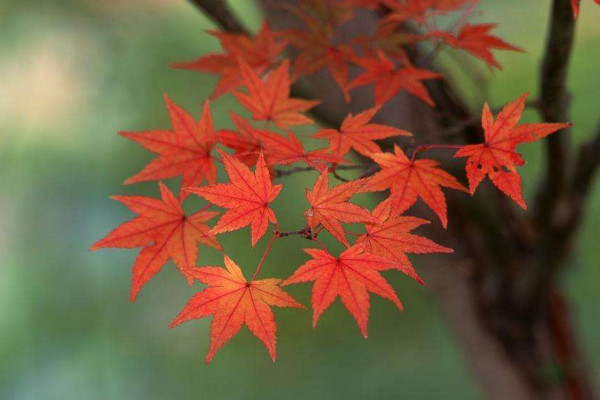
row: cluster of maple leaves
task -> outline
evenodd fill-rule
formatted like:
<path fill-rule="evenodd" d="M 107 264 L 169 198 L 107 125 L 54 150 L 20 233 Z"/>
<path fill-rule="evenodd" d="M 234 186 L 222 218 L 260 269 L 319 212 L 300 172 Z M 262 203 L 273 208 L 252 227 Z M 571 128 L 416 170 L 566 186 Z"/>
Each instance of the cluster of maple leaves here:
<path fill-rule="evenodd" d="M 301 282 L 312 282 L 313 325 L 338 296 L 356 321 L 363 336 L 367 338 L 370 292 L 389 299 L 401 310 L 403 305 L 381 271 L 396 270 L 423 284 L 407 255 L 413 253 L 448 253 L 452 250 L 411 232 L 428 221 L 404 214 L 420 198 L 438 217 L 444 228 L 448 223 L 446 200 L 442 188 L 473 193 L 487 175 L 495 186 L 525 209 L 517 167 L 525 162 L 516 150 L 518 144 L 535 141 L 569 125 L 565 123 L 519 124 L 527 93 L 504 107 L 495 118 L 486 104 L 482 112 L 484 143 L 458 147 L 454 157 L 467 157 L 466 170 L 468 190 L 437 161 L 419 157 L 424 150 L 453 146 L 421 145 L 409 155 L 397 144 L 391 152 L 383 151 L 375 140 L 412 135 L 408 131 L 371 122 L 383 105 L 398 93 L 406 91 L 432 106 L 436 106 L 422 81 L 443 78 L 439 73 L 414 66 L 406 50 L 424 40 L 461 49 L 500 69 L 490 49 L 521 50 L 490 34 L 493 24 L 470 24 L 465 22 L 477 1 L 463 0 L 359 0 L 331 1 L 303 0 L 299 8 L 288 8 L 303 19 L 306 28 L 274 32 L 265 22 L 255 36 L 212 31 L 222 45 L 223 53 L 211 54 L 175 67 L 220 75 L 212 99 L 231 92 L 256 121 L 262 121 L 260 128 L 247 118 L 230 113 L 235 129 L 215 129 L 208 99 L 198 121 L 169 98 L 165 97 L 172 129 L 120 133 L 158 156 L 125 183 L 156 181 L 181 176 L 180 190 L 176 195 L 159 181 L 161 199 L 138 196 L 114 196 L 138 216 L 124 223 L 92 246 L 92 250 L 106 247 L 141 248 L 133 266 L 131 296 L 133 303 L 144 285 L 171 259 L 190 284 L 197 280 L 208 286 L 191 298 L 170 326 L 213 315 L 207 361 L 245 325 L 264 343 L 274 361 L 276 354 L 276 324 L 271 306 L 304 308 L 280 287 Z M 317 129 L 313 138 L 327 141 L 327 147 L 308 151 L 289 127 L 314 123 L 307 114 L 319 102 L 290 96 L 293 81 L 327 68 L 348 100 L 354 87 L 370 85 L 374 86 L 374 106 L 355 115 L 349 114 L 338 128 Z M 223 266 L 198 266 L 198 243 L 223 251 L 217 236 L 250 226 L 252 247 L 271 230 L 272 234 L 260 262 L 249 281 L 236 263 L 225 254 Z M 271 205 L 284 187 L 272 181 L 295 171 L 289 167 L 298 163 L 319 173 L 313 187 L 306 192 L 305 227 L 295 231 L 282 231 Z M 294 234 L 302 235 L 320 247 L 303 249 L 310 258 L 286 279 L 256 279 L 275 240 Z M 375 10 L 385 8 L 386 12 L 373 36 L 342 42 L 336 32 L 339 26 L 351 20 L 359 9 Z M 352 150 L 372 160 L 372 173 L 331 187 L 330 178 L 338 169 L 353 164 L 346 159 Z M 371 211 L 350 202 L 357 193 L 389 191 L 389 195 Z M 459 23 L 446 32 L 436 28 L 435 16 L 450 13 L 460 13 Z M 347 248 L 339 254 L 331 254 L 318 237 L 325 230 Z M 191 193 L 204 199 L 208 203 L 194 214 L 185 214 L 182 204 Z M 365 234 L 348 233 L 344 224 L 363 224 Z M 217 182 L 218 165 L 224 166 L 228 182 Z M 290 45 L 297 55 L 290 61 L 283 53 Z M 351 65 L 362 70 L 353 80 L 349 79 Z M 208 223 L 218 215 L 217 223 Z"/>

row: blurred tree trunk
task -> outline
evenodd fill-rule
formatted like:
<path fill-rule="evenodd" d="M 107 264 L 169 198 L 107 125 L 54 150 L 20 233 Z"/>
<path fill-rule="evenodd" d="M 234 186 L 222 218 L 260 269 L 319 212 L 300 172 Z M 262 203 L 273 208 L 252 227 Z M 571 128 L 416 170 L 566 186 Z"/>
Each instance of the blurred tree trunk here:
<path fill-rule="evenodd" d="M 474 198 L 449 193 L 450 228 L 448 233 L 444 232 L 443 241 L 453 238 L 456 252 L 450 264 L 447 255 L 443 262 L 420 266 L 420 270 L 437 296 L 485 398 L 494 400 L 521 399 L 528 400 L 597 399 L 596 394 L 578 345 L 578 338 L 557 277 L 559 271 L 567 266 L 569 252 L 585 208 L 585 199 L 600 158 L 600 129 L 596 138 L 585 144 L 576 152 L 571 151 L 568 132 L 563 131 L 550 137 L 547 143 L 547 168 L 531 212 L 521 212 L 499 191 L 482 191 Z M 456 91 L 444 81 L 430 82 L 428 88 L 437 105 L 433 110 L 411 96 L 397 96 L 378 113 L 377 121 L 415 132 L 421 143 L 465 143 L 481 141 L 482 135 L 478 117 L 464 105 Z M 541 95 L 536 104 L 543 119 L 549 122 L 569 121 L 568 108 L 569 98 L 565 83 L 575 24 L 568 0 L 554 0 L 545 56 L 540 73 Z M 374 104 L 371 92 L 362 88 L 354 91 L 351 104 L 347 104 L 328 72 L 322 72 L 302 79 L 294 88 L 295 95 L 308 98 L 320 98 L 322 102 L 315 114 L 322 123 L 338 126 L 347 112 L 364 110 Z M 223 2 L 216 0 L 193 0 L 223 28 L 232 31 L 245 31 L 244 27 L 228 11 Z M 269 0 L 261 0 L 271 27 L 279 29 L 302 26 L 290 13 L 269 6 Z M 380 15 L 365 12 L 349 24 L 345 24 L 341 35 L 354 36 L 358 32 L 372 32 Z M 279 0 L 278 4 L 298 2 L 293 0 Z M 419 64 L 419 54 L 415 53 L 414 62 Z M 430 232 L 435 236 L 443 232 Z"/>

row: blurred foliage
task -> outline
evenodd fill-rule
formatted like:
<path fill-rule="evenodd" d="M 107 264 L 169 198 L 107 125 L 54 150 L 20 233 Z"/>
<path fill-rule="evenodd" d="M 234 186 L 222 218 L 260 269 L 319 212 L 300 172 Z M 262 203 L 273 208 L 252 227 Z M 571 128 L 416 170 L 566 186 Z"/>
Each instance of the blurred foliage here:
<path fill-rule="evenodd" d="M 167 324 L 199 286 L 189 287 L 171 264 L 144 288 L 136 305 L 128 304 L 130 267 L 137 252 L 124 250 L 88 252 L 89 245 L 131 215 L 107 196 L 117 193 L 157 195 L 156 183 L 122 186 L 120 182 L 140 169 L 153 156 L 115 134 L 121 129 L 138 130 L 170 126 L 162 98 L 164 92 L 196 114 L 215 83 L 214 77 L 168 68 L 170 62 L 188 60 L 218 48 L 217 42 L 203 31 L 213 25 L 184 0 L 159 1 L 24 0 L 0 5 L 0 272 L 0 399 L 148 399 L 152 398 L 271 399 L 362 399 L 367 398 L 478 399 L 478 391 L 430 292 L 395 274 L 387 274 L 407 307 L 399 316 L 391 304 L 373 296 L 369 341 L 362 339 L 355 324 L 338 301 L 313 330 L 309 311 L 277 310 L 279 361 L 272 365 L 263 346 L 246 331 L 227 345 L 208 368 L 203 363 L 208 343 L 209 318 L 169 331 Z M 527 48 L 527 54 L 500 54 L 505 70 L 493 74 L 476 64 L 493 105 L 499 105 L 528 89 L 536 93 L 538 67 L 546 28 L 548 1 L 528 2 L 483 0 L 483 18 L 501 22 L 499 33 L 509 41 Z M 600 380 L 600 344 L 595 335 L 600 327 L 599 254 L 596 242 L 600 232 L 600 197 L 596 189 L 566 278 L 590 358 Z M 600 12 L 589 7 L 582 10 L 570 81 L 574 96 L 573 120 L 578 140 L 585 136 L 598 116 L 599 67 Z M 298 228 L 305 205 L 302 194 L 316 176 L 308 174 L 287 179 L 288 186 L 275 203 L 282 227 Z M 265 274 L 284 277 L 307 258 L 298 250 L 308 243 L 298 238 L 287 238 L 276 245 L 267 262 Z M 247 230 L 222 237 L 228 252 L 248 273 L 256 265 L 265 243 L 251 250 Z M 526 147 L 525 187 L 530 189 L 539 176 L 543 163 L 540 145 Z M 227 109 L 241 110 L 229 95 L 212 104 L 217 127 L 231 127 Z M 235 1 L 235 9 L 255 28 L 261 15 L 251 0 Z M 201 264 L 221 264 L 221 254 L 201 247 Z M 290 292 L 309 305 L 309 286 L 292 287 Z M 448 64 L 457 83 L 465 81 L 448 56 Z M 473 107 L 480 108 L 482 100 L 472 95 Z"/>

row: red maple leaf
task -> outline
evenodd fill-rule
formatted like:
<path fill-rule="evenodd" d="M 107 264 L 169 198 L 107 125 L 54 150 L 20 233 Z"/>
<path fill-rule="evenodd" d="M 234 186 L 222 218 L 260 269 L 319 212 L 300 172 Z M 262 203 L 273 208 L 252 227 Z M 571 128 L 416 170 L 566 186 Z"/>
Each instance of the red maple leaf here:
<path fill-rule="evenodd" d="M 207 364 L 211 361 L 220 348 L 232 338 L 241 328 L 245 324 L 248 328 L 266 347 L 273 361 L 276 359 L 276 333 L 277 327 L 271 306 L 304 308 L 304 306 L 295 300 L 278 286 L 280 279 L 246 280 L 240 268 L 228 256 L 224 257 L 225 268 L 208 266 L 193 269 L 193 277 L 209 286 L 189 300 L 177 317 L 168 325 L 172 327 L 187 321 L 214 315 L 210 330 L 210 345 L 206 359 Z"/>
<path fill-rule="evenodd" d="M 213 53 L 205 55 L 191 62 L 174 63 L 173 67 L 183 69 L 221 75 L 219 81 L 211 97 L 216 98 L 239 87 L 243 82 L 239 65 L 238 58 L 243 58 L 254 71 L 261 73 L 275 64 L 287 44 L 285 41 L 277 39 L 265 21 L 256 36 L 252 38 L 245 34 L 221 32 L 208 32 L 218 39 L 225 52 L 224 54 Z"/>
<path fill-rule="evenodd" d="M 304 213 L 309 227 L 314 230 L 320 224 L 338 240 L 348 246 L 350 246 L 345 236 L 345 232 L 340 222 L 350 223 L 369 222 L 378 223 L 377 219 L 371 216 L 368 210 L 362 207 L 349 203 L 348 199 L 354 195 L 363 184 L 361 180 L 352 181 L 335 187 L 329 191 L 329 176 L 327 170 L 323 170 L 314 185 L 312 190 L 306 190 L 306 197 L 311 207 Z"/>
<path fill-rule="evenodd" d="M 255 72 L 241 57 L 239 60 L 244 82 L 249 93 L 236 92 L 235 95 L 245 108 L 252 112 L 254 120 L 263 120 L 270 121 L 280 128 L 285 129 L 293 125 L 310 124 L 314 121 L 302 114 L 316 105 L 320 102 L 294 98 L 290 98 L 290 90 L 289 63 L 287 59 L 277 68 L 268 75 L 263 82 Z"/>
<path fill-rule="evenodd" d="M 427 39 L 427 35 L 418 34 L 413 31 L 411 32 L 400 29 L 394 24 L 378 24 L 374 34 L 364 35 L 359 35 L 352 40 L 353 43 L 359 46 L 364 56 L 371 57 L 376 57 L 377 52 L 381 51 L 389 56 L 397 56 L 402 58 L 404 50 L 407 46 Z"/>
<path fill-rule="evenodd" d="M 367 192 L 391 189 L 390 199 L 394 213 L 402 213 L 414 204 L 419 197 L 437 214 L 443 226 L 447 227 L 447 209 L 445 197 L 440 187 L 445 187 L 463 191 L 468 191 L 454 177 L 439 167 L 439 162 L 429 159 L 410 160 L 399 147 L 395 145 L 393 153 L 371 153 L 370 156 L 382 169 L 367 180 L 359 192 Z"/>
<path fill-rule="evenodd" d="M 380 147 L 373 141 L 396 136 L 410 136 L 411 133 L 394 127 L 378 124 L 369 123 L 381 107 L 374 107 L 356 115 L 348 114 L 344 120 L 339 130 L 333 129 L 323 129 L 317 132 L 313 137 L 321 139 L 328 139 L 330 149 L 340 156 L 344 156 L 352 149 L 365 156 L 375 152 L 381 152 Z"/>
<path fill-rule="evenodd" d="M 333 154 L 327 149 L 319 149 L 306 151 L 302 143 L 292 132 L 288 132 L 288 137 L 269 131 L 264 130 L 259 133 L 265 152 L 267 161 L 269 165 L 287 165 L 299 162 L 303 162 L 315 168 L 322 167 L 329 163 L 348 163 L 345 159 L 339 155 Z"/>
<path fill-rule="evenodd" d="M 160 184 L 161 200 L 148 197 L 136 196 L 114 196 L 113 198 L 125 204 L 128 208 L 140 216 L 122 224 L 92 246 L 91 250 L 108 247 L 131 248 L 145 246 L 139 254 L 134 263 L 132 274 L 131 300 L 133 303 L 141 289 L 171 258 L 191 285 L 193 279 L 190 274 L 190 270 L 196 265 L 198 251 L 197 244 L 199 243 L 219 249 L 221 247 L 214 235 L 209 232 L 210 228 L 205 222 L 216 216 L 218 212 L 206 211 L 201 211 L 186 217 L 180 202 L 162 182 Z"/>
<path fill-rule="evenodd" d="M 336 43 L 338 26 L 350 20 L 353 16 L 353 10 L 351 5 L 344 1 L 332 1 L 326 2 L 318 0 L 305 0 L 297 7 L 285 4 L 280 6 L 291 11 L 303 20 L 307 29 L 290 29 L 280 32 L 298 52 L 293 63 L 294 77 L 298 77 L 311 74 L 325 68 L 330 71 L 335 81 L 342 90 L 346 100 L 350 101 L 347 87 L 350 63 L 355 57 L 354 51 L 349 45 Z"/>
<path fill-rule="evenodd" d="M 256 165 L 255 173 L 253 174 L 248 167 L 236 158 L 220 150 L 224 165 L 230 180 L 229 184 L 217 184 L 209 186 L 189 188 L 187 190 L 202 197 L 212 203 L 224 208 L 228 209 L 211 230 L 212 235 L 237 230 L 249 225 L 251 229 L 251 242 L 253 247 L 265 233 L 270 222 L 277 224 L 277 219 L 269 205 L 278 195 L 282 188 L 281 184 L 273 185 L 263 155 L 260 155 Z"/>
<path fill-rule="evenodd" d="M 395 268 L 395 262 L 370 253 L 363 253 L 363 245 L 353 245 L 336 257 L 323 250 L 317 249 L 304 249 L 313 259 L 308 261 L 297 269 L 292 276 L 283 282 L 282 286 L 298 283 L 315 281 L 312 292 L 313 326 L 315 326 L 321 314 L 331 305 L 338 295 L 347 309 L 355 319 L 363 336 L 367 338 L 367 328 L 370 302 L 369 291 L 390 300 L 402 311 L 402 305 L 390 284 L 381 276 L 380 271 Z"/>
<path fill-rule="evenodd" d="M 466 169 L 471 194 L 473 194 L 484 178 L 488 175 L 494 185 L 525 209 L 526 204 L 522 196 L 521 179 L 516 167 L 525 163 L 520 153 L 516 152 L 516 146 L 523 143 L 536 141 L 548 135 L 571 125 L 567 123 L 530 123 L 518 125 L 529 93 L 525 93 L 516 100 L 505 106 L 495 120 L 487 103 L 485 104 L 482 115 L 482 125 L 484 130 L 485 140 L 484 144 L 468 145 L 457 151 L 454 157 L 468 157 Z"/>
<path fill-rule="evenodd" d="M 236 157 L 245 164 L 249 166 L 255 165 L 258 159 L 259 154 L 263 149 L 260 139 L 260 134 L 261 130 L 254 128 L 249 121 L 230 111 L 231 120 L 232 119 L 237 130 L 221 130 L 217 132 L 219 138 L 219 142 L 225 146 L 233 150 Z"/>
<path fill-rule="evenodd" d="M 182 175 L 182 188 L 201 184 L 205 179 L 209 183 L 216 183 L 217 169 L 211 152 L 216 142 L 209 102 L 205 102 L 199 122 L 195 121 L 187 112 L 165 96 L 165 99 L 172 123 L 173 130 L 156 130 L 137 132 L 120 132 L 120 134 L 140 144 L 147 149 L 159 155 L 159 157 L 150 162 L 141 172 L 126 180 L 127 184 L 145 181 L 164 179 Z M 187 194 L 181 190 L 180 195 L 183 199 Z"/>
<path fill-rule="evenodd" d="M 483 60 L 491 66 L 502 70 L 502 68 L 490 50 L 492 49 L 518 51 L 520 52 L 524 51 L 522 48 L 514 46 L 495 36 L 488 34 L 497 24 L 479 24 L 475 25 L 465 24 L 456 37 L 449 32 L 437 31 L 431 31 L 428 36 L 442 39 L 449 45 L 455 48 L 464 50 Z"/>
<path fill-rule="evenodd" d="M 308 26 L 309 30 L 313 32 L 323 32 L 324 35 L 329 37 L 333 35 L 336 28 L 353 18 L 353 6 L 345 1 L 302 0 L 298 6 L 284 2 L 281 4 L 275 4 L 275 6 L 289 11 L 302 19 L 304 23 Z"/>
<path fill-rule="evenodd" d="M 366 223 L 366 233 L 357 239 L 356 244 L 364 244 L 365 251 L 397 262 L 397 269 L 414 279 L 423 284 L 422 280 L 417 274 L 406 253 L 418 254 L 435 253 L 452 253 L 453 250 L 440 245 L 427 238 L 413 234 L 411 231 L 422 225 L 430 222 L 416 217 L 393 214 L 390 200 L 386 200 L 380 203 L 372 212 L 372 216 L 378 219 L 379 223 Z"/>
<path fill-rule="evenodd" d="M 329 33 L 316 24 L 312 24 L 317 30 L 288 30 L 283 33 L 291 45 L 297 49 L 299 53 L 295 58 L 293 64 L 294 77 L 299 77 L 312 74 L 324 68 L 328 69 L 335 81 L 343 92 L 346 101 L 350 100 L 348 89 L 349 68 L 352 60 L 354 60 L 355 56 L 354 52 L 350 46 L 343 44 L 333 44 Z"/>
<path fill-rule="evenodd" d="M 349 89 L 370 84 L 374 84 L 374 89 L 375 105 L 382 105 L 392 98 L 400 91 L 405 90 L 422 100 L 427 104 L 433 107 L 435 104 L 429 95 L 426 88 L 422 82 L 424 80 L 442 78 L 440 74 L 424 69 L 415 68 L 409 61 L 407 57 L 403 57 L 403 67 L 399 68 L 382 52 L 378 50 L 377 57 L 368 56 L 356 59 L 356 63 L 366 70 L 348 84 Z"/>

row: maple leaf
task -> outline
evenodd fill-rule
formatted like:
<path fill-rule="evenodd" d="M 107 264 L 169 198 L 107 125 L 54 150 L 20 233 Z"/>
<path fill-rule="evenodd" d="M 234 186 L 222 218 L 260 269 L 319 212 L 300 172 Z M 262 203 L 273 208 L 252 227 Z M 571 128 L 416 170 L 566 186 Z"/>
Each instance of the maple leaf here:
<path fill-rule="evenodd" d="M 218 212 L 206 211 L 201 211 L 186 217 L 180 202 L 164 184 L 160 181 L 161 200 L 148 197 L 136 196 L 114 196 L 113 198 L 125 204 L 128 208 L 140 216 L 122 224 L 92 246 L 91 250 L 110 247 L 131 248 L 145 246 L 139 254 L 134 263 L 132 274 L 131 300 L 133 303 L 141 289 L 171 258 L 191 285 L 192 279 L 189 271 L 195 266 L 198 252 L 197 244 L 200 243 L 218 249 L 222 249 L 214 235 L 209 232 L 210 228 L 205 222 L 216 216 Z"/>
<path fill-rule="evenodd" d="M 360 192 L 370 192 L 391 189 L 390 200 L 394 213 L 402 213 L 414 204 L 419 197 L 437 214 L 443 226 L 447 228 L 447 209 L 445 197 L 441 189 L 443 187 L 464 191 L 468 190 L 451 175 L 439 167 L 439 162 L 429 159 L 410 160 L 396 144 L 393 153 L 372 153 L 368 155 L 381 167 L 381 171 L 366 179 L 365 184 L 360 188 Z"/>
<path fill-rule="evenodd" d="M 282 281 L 278 279 L 246 280 L 240 268 L 229 257 L 224 256 L 225 268 L 208 266 L 196 268 L 193 272 L 193 277 L 209 286 L 189 300 L 177 317 L 168 326 L 173 327 L 187 321 L 214 315 L 210 329 L 210 345 L 206 359 L 208 365 L 220 348 L 232 338 L 241 328 L 245 324 L 248 328 L 266 347 L 273 361 L 276 359 L 276 333 L 277 327 L 271 306 L 305 308 L 277 285 Z"/>
<path fill-rule="evenodd" d="M 457 151 L 454 157 L 467 157 L 466 171 L 471 194 L 474 194 L 475 190 L 486 176 L 490 178 L 493 184 L 526 210 L 526 204 L 522 196 L 521 179 L 516 167 L 525 163 L 520 153 L 516 153 L 516 146 L 523 143 L 536 141 L 563 128 L 570 127 L 570 123 L 529 123 L 518 125 L 529 93 L 525 93 L 516 100 L 505 106 L 498 115 L 495 122 L 488 104 L 484 106 L 482 114 L 482 124 L 484 131 L 485 140 L 484 144 L 468 145 Z"/>
<path fill-rule="evenodd" d="M 174 68 L 196 71 L 220 75 L 219 81 L 211 96 L 214 99 L 239 87 L 243 82 L 239 65 L 238 58 L 243 58 L 254 71 L 262 73 L 276 63 L 287 44 L 284 40 L 278 40 L 265 21 L 254 38 L 245 34 L 221 32 L 208 32 L 218 39 L 225 52 L 224 54 L 213 53 L 205 55 L 191 62 L 173 63 Z"/>
<path fill-rule="evenodd" d="M 366 233 L 357 239 L 356 244 L 364 244 L 365 251 L 398 262 L 396 268 L 423 285 L 423 281 L 417 274 L 406 253 L 420 254 L 433 253 L 453 253 L 452 249 L 442 246 L 427 238 L 413 234 L 411 231 L 430 222 L 416 217 L 393 214 L 390 199 L 380 203 L 372 212 L 372 216 L 378 219 L 379 223 L 366 223 Z"/>
<path fill-rule="evenodd" d="M 367 328 L 370 302 L 369 291 L 390 300 L 402 311 L 402 305 L 390 284 L 381 276 L 380 271 L 391 269 L 395 267 L 395 262 L 379 256 L 363 252 L 363 245 L 353 245 L 336 257 L 321 249 L 304 249 L 305 252 L 313 258 L 298 268 L 291 277 L 282 282 L 282 286 L 298 283 L 315 281 L 312 292 L 313 326 L 316 326 L 318 320 L 321 315 L 333 302 L 339 294 L 344 305 L 356 321 L 363 336 L 367 338 Z"/>
<path fill-rule="evenodd" d="M 216 183 L 217 169 L 211 152 L 216 142 L 209 102 L 205 102 L 201 116 L 198 123 L 182 108 L 165 96 L 165 100 L 172 123 L 173 131 L 157 130 L 137 132 L 120 132 L 121 135 L 138 143 L 147 149 L 159 155 L 159 157 L 150 162 L 141 172 L 126 180 L 127 184 L 153 180 L 159 180 L 183 175 L 181 188 L 200 184 L 205 180 L 209 183 Z M 187 194 L 181 190 L 180 195 L 183 199 Z"/>
<path fill-rule="evenodd" d="M 220 150 L 223 159 L 223 163 L 230 180 L 229 184 L 217 184 L 209 186 L 189 188 L 187 190 L 221 207 L 229 209 L 221 217 L 217 223 L 211 230 L 211 234 L 218 234 L 236 230 L 251 225 L 251 242 L 253 247 L 265 233 L 270 222 L 277 224 L 277 219 L 269 205 L 278 195 L 282 188 L 282 184 L 272 185 L 269 171 L 265 163 L 264 156 L 260 153 L 254 175 L 248 167 L 236 158 Z"/>
<path fill-rule="evenodd" d="M 299 52 L 295 59 L 293 64 L 295 77 L 299 77 L 312 74 L 326 67 L 342 91 L 344 97 L 347 102 L 350 100 L 348 84 L 350 62 L 355 59 L 355 55 L 351 47 L 347 45 L 335 45 L 330 43 L 329 39 L 325 38 L 320 38 L 313 33 L 299 30 L 289 30 L 286 36 L 290 42 Z"/>
<path fill-rule="evenodd" d="M 441 78 L 443 75 L 424 69 L 415 68 L 405 56 L 403 60 L 403 68 L 398 68 L 382 51 L 378 51 L 377 57 L 368 56 L 356 59 L 356 63 L 366 70 L 348 84 L 349 89 L 370 84 L 374 84 L 375 105 L 382 105 L 392 98 L 400 91 L 405 90 L 414 95 L 432 107 L 436 105 L 429 95 L 426 88 L 422 82 L 424 80 Z"/>
<path fill-rule="evenodd" d="M 339 155 L 333 154 L 328 149 L 319 149 L 306 151 L 302 143 L 292 132 L 288 132 L 287 138 L 279 134 L 269 131 L 263 130 L 258 134 L 263 144 L 267 160 L 269 165 L 287 165 L 301 161 L 315 168 L 322 167 L 328 163 L 348 163 L 345 159 Z"/>
<path fill-rule="evenodd" d="M 309 124 L 315 122 L 301 113 L 317 105 L 320 102 L 294 98 L 290 98 L 290 90 L 289 63 L 287 59 L 266 77 L 264 82 L 241 57 L 240 57 L 239 61 L 244 82 L 249 93 L 236 92 L 235 95 L 245 108 L 252 112 L 254 120 L 264 120 L 271 121 L 280 128 L 285 129 L 292 125 Z"/>
<path fill-rule="evenodd" d="M 378 24 L 375 33 L 370 35 L 359 35 L 351 41 L 360 47 L 363 55 L 371 58 L 376 57 L 378 50 L 388 55 L 403 57 L 403 49 L 407 46 L 427 39 L 426 35 L 419 34 L 412 32 L 403 31 L 393 24 Z"/>
<path fill-rule="evenodd" d="M 353 6 L 345 1 L 302 0 L 298 6 L 290 4 L 274 4 L 279 8 L 287 10 L 299 17 L 308 26 L 309 30 L 316 33 L 320 32 L 324 35 L 330 37 L 334 34 L 335 29 L 339 26 L 353 18 Z"/>
<path fill-rule="evenodd" d="M 219 138 L 219 142 L 230 149 L 234 150 L 234 155 L 245 164 L 249 166 L 255 165 L 259 155 L 263 148 L 260 139 L 260 134 L 261 130 L 254 128 L 249 121 L 230 111 L 231 120 L 232 119 L 237 130 L 221 130 L 217 132 Z"/>
<path fill-rule="evenodd" d="M 502 67 L 494 57 L 490 49 L 509 50 L 523 52 L 522 48 L 514 46 L 495 36 L 488 34 L 497 24 L 479 24 L 475 25 L 465 24 L 456 37 L 450 33 L 441 31 L 432 31 L 427 36 L 439 38 L 443 40 L 449 45 L 455 48 L 464 50 L 483 60 L 491 66 L 502 70 Z"/>
<path fill-rule="evenodd" d="M 365 156 L 375 152 L 381 152 L 380 147 L 373 141 L 396 136 L 411 136 L 411 133 L 397 128 L 378 124 L 368 123 L 382 107 L 374 107 L 356 115 L 348 114 L 344 120 L 339 130 L 333 129 L 322 129 L 312 136 L 321 139 L 328 139 L 329 143 L 330 149 L 340 156 L 344 156 L 352 149 Z"/>
<path fill-rule="evenodd" d="M 346 2 L 325 2 L 318 0 L 304 0 L 298 7 L 283 4 L 279 7 L 287 9 L 302 19 L 308 28 L 304 30 L 298 29 L 290 29 L 280 32 L 298 52 L 293 63 L 294 77 L 298 77 L 314 73 L 324 68 L 329 69 L 335 81 L 342 90 L 346 100 L 349 101 L 349 95 L 347 86 L 350 62 L 356 57 L 353 50 L 348 44 L 336 44 L 336 30 L 338 26 L 350 20 L 353 16 L 352 6 Z"/>
<path fill-rule="evenodd" d="M 306 190 L 306 197 L 311 207 L 304 214 L 310 228 L 314 230 L 315 227 L 320 224 L 338 240 L 348 246 L 350 246 L 345 236 L 345 232 L 340 222 L 350 223 L 367 222 L 379 223 L 377 219 L 371 216 L 368 210 L 362 207 L 349 203 L 348 199 L 354 195 L 363 184 L 361 180 L 352 181 L 337 186 L 329 191 L 329 176 L 327 170 L 323 170 L 314 185 L 312 190 Z"/>

